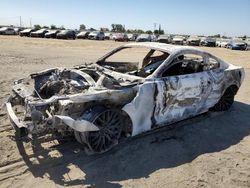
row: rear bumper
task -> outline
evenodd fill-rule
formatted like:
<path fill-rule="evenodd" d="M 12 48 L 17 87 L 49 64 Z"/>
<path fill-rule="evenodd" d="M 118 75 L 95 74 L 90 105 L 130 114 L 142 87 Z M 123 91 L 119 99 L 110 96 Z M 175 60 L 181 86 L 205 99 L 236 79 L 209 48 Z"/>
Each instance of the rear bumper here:
<path fill-rule="evenodd" d="M 247 48 L 247 46 L 232 46 L 232 49 L 235 50 L 246 50 Z"/>
<path fill-rule="evenodd" d="M 188 45 L 199 46 L 200 42 L 198 41 L 188 41 L 187 43 Z"/>
<path fill-rule="evenodd" d="M 65 35 L 57 35 L 56 38 L 59 39 L 66 39 L 69 38 Z"/>
<path fill-rule="evenodd" d="M 212 42 L 206 42 L 205 41 L 204 46 L 211 47 L 216 47 L 216 43 Z"/>
<path fill-rule="evenodd" d="M 30 34 L 30 37 L 37 38 L 43 38 L 44 36 L 44 34 Z"/>

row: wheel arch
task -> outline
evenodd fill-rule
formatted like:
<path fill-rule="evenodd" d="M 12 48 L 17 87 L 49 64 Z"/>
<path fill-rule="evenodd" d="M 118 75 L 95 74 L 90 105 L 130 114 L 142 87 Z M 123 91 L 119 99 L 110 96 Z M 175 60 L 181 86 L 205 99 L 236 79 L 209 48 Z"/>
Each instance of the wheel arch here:
<path fill-rule="evenodd" d="M 81 115 L 82 118 L 85 119 L 93 121 L 98 114 L 99 113 L 105 110 L 112 109 L 118 110 L 120 111 L 124 122 L 124 126 L 122 128 L 122 132 L 126 135 L 124 136 L 128 136 L 132 135 L 133 127 L 132 119 L 131 118 L 127 112 L 122 109 L 123 107 L 123 105 L 117 105 L 115 106 L 111 104 L 107 103 L 108 104 L 96 104 L 91 106 L 83 111 Z"/>

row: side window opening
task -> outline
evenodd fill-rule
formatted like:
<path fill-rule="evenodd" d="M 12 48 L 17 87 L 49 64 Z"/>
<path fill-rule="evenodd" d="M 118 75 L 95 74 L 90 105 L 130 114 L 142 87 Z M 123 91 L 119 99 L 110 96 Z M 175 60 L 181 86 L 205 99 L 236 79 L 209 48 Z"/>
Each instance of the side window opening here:
<path fill-rule="evenodd" d="M 170 67 L 168 67 L 166 71 L 163 72 L 162 77 L 178 75 L 190 74 L 200 72 L 204 71 L 203 70 L 204 60 L 203 56 L 194 54 L 184 54 L 177 56 L 172 62 Z"/>
<path fill-rule="evenodd" d="M 207 60 L 206 64 L 204 65 L 203 70 L 212 70 L 220 67 L 220 65 L 218 61 L 213 58 L 209 57 Z"/>
<path fill-rule="evenodd" d="M 184 54 L 176 57 L 171 64 L 172 64 L 167 70 L 163 72 L 162 77 L 173 76 L 178 75 L 191 74 L 205 71 L 212 70 L 218 68 L 219 68 L 219 62 L 215 59 L 211 57 L 204 58 L 203 56 L 194 54 Z"/>

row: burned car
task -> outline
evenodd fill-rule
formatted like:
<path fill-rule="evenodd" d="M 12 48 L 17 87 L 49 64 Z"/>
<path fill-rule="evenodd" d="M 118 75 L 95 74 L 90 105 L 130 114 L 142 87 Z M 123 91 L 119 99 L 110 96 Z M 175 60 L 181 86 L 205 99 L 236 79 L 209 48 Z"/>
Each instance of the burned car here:
<path fill-rule="evenodd" d="M 191 47 L 145 42 L 147 43 L 130 43 L 117 48 L 101 58 L 96 63 L 79 65 L 73 68 L 53 68 L 32 74 L 27 78 L 15 81 L 12 88 L 13 92 L 6 104 L 8 115 L 12 125 L 21 137 L 47 134 L 74 135 L 77 141 L 83 145 L 87 153 L 101 153 L 110 149 L 118 143 L 120 139 L 139 134 L 163 126 L 167 126 L 175 122 L 186 119 L 211 110 L 218 111 L 228 110 L 234 102 L 234 97 L 243 81 L 245 74 L 242 67 L 232 65 L 202 50 Z"/>

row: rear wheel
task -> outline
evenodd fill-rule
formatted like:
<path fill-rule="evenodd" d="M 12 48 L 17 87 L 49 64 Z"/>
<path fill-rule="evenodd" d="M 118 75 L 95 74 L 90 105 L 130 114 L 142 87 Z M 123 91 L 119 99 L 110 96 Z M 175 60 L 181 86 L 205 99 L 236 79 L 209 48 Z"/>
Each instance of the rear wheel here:
<path fill-rule="evenodd" d="M 230 87 L 226 89 L 224 93 L 220 99 L 215 105 L 215 106 L 210 109 L 213 111 L 225 111 L 229 109 L 232 105 L 234 101 L 234 97 L 236 94 L 238 90 L 237 86 L 230 86 Z"/>
<path fill-rule="evenodd" d="M 91 122 L 97 126 L 100 130 L 99 131 L 87 132 L 79 133 L 81 132 L 75 132 L 75 136 L 78 142 L 79 142 L 85 145 L 87 150 L 87 153 L 91 154 L 94 153 L 102 153 L 109 150 L 110 149 L 115 145 L 117 144 L 119 139 L 121 135 L 123 124 L 124 126 L 121 110 L 115 109 L 107 109 L 103 107 L 99 107 L 94 109 L 89 112 L 85 113 L 82 117 L 82 118 Z"/>

